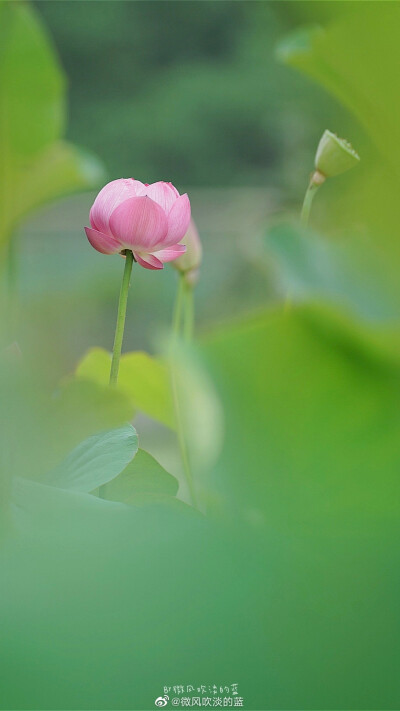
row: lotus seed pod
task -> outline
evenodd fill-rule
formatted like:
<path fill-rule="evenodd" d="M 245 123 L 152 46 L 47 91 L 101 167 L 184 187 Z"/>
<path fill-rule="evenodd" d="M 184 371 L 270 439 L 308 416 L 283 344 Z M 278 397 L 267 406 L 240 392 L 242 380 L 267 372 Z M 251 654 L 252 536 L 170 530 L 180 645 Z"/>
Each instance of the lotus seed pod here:
<path fill-rule="evenodd" d="M 315 160 L 315 168 L 317 172 L 326 178 L 338 175 L 356 166 L 360 160 L 359 156 L 349 143 L 345 139 L 341 139 L 329 130 L 325 130 L 317 149 Z"/>

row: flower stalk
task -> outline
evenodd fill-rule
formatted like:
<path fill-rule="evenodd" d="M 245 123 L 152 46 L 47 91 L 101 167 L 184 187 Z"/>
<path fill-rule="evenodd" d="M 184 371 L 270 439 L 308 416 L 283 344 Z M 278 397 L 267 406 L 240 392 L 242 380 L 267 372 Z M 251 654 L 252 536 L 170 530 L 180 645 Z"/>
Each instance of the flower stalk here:
<path fill-rule="evenodd" d="M 183 334 L 184 338 L 187 342 L 191 341 L 193 337 L 194 323 L 194 304 L 193 285 L 189 283 L 186 278 L 184 281 L 184 313 Z"/>
<path fill-rule="evenodd" d="M 179 278 L 176 298 L 173 317 L 172 331 L 175 339 L 182 337 L 185 341 L 189 342 L 193 339 L 194 319 L 194 309 L 193 286 L 188 280 L 185 273 L 179 273 Z"/>
<path fill-rule="evenodd" d="M 189 456 L 185 435 L 179 398 L 177 382 L 174 370 L 174 366 L 172 363 L 171 372 L 171 384 L 174 407 L 175 414 L 177 438 L 183 469 L 193 507 L 197 508 L 197 499 Z"/>
<path fill-rule="evenodd" d="M 173 315 L 172 329 L 174 340 L 180 339 L 179 338 L 181 331 L 182 316 L 183 310 L 183 305 L 185 297 L 185 283 L 184 274 L 180 273 L 179 274 L 178 284 Z"/>
<path fill-rule="evenodd" d="M 344 139 L 340 138 L 329 130 L 325 130 L 318 145 L 314 162 L 315 169 L 311 177 L 305 196 L 301 212 L 301 222 L 304 226 L 308 225 L 311 208 L 315 195 L 319 187 L 324 183 L 327 178 L 336 176 L 349 170 L 357 165 L 360 159 L 358 155 L 349 142 Z"/>
<path fill-rule="evenodd" d="M 134 258 L 131 250 L 125 250 L 125 264 L 119 298 L 118 312 L 116 326 L 109 382 L 111 386 L 116 386 L 118 379 L 119 368 L 125 324 L 129 286 Z"/>
<path fill-rule="evenodd" d="M 193 286 L 188 282 L 186 273 L 179 271 L 178 284 L 172 324 L 173 348 L 175 348 L 180 338 L 188 342 L 192 339 L 193 333 L 194 312 L 193 311 Z M 170 372 L 171 387 L 174 409 L 178 444 L 184 473 L 193 507 L 197 507 L 197 498 L 185 434 L 180 404 L 177 379 L 175 369 L 174 358 L 172 353 Z"/>
<path fill-rule="evenodd" d="M 325 176 L 318 171 L 315 171 L 311 177 L 304 199 L 302 208 L 301 213 L 301 222 L 304 226 L 308 225 L 313 200 L 318 189 L 322 185 L 325 180 Z"/>

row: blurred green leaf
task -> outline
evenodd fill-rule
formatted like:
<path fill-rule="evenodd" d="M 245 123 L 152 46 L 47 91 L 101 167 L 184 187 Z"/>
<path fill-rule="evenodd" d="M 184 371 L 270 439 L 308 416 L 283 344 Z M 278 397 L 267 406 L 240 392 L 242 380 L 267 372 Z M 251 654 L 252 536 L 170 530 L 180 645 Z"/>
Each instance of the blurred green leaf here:
<path fill-rule="evenodd" d="M 126 424 L 133 415 L 133 409 L 128 399 L 121 393 L 88 381 L 65 383 L 55 391 L 54 384 L 36 370 L 32 372 L 22 360 L 11 363 L 9 368 L 1 362 L 0 375 L 0 405 L 1 429 L 0 463 L 1 469 L 0 486 L 5 518 L 12 524 L 11 506 L 15 499 L 7 501 L 10 488 L 9 479 L 34 481 L 44 486 L 32 489 L 32 507 L 33 522 L 40 523 L 40 511 L 49 523 L 57 521 L 57 511 L 64 512 L 74 518 L 74 500 L 79 505 L 82 500 L 72 497 L 76 492 L 68 492 L 69 497 L 62 499 L 50 491 L 47 472 L 57 469 L 56 475 L 93 476 L 97 480 L 108 460 L 107 470 L 109 475 L 122 470 L 137 446 L 136 436 L 132 427 Z M 71 464 L 71 450 L 76 447 L 72 459 L 80 454 L 81 470 L 68 470 Z M 87 438 L 98 433 L 117 428 L 117 432 L 106 433 L 106 437 L 95 437 L 81 444 Z M 72 486 L 73 482 L 56 481 L 61 486 Z M 27 484 L 24 489 L 28 503 L 30 489 Z M 104 451 L 104 444 L 112 445 L 112 451 Z M 59 464 L 66 456 L 67 460 L 59 470 Z M 53 499 L 56 509 L 51 512 Z"/>
<path fill-rule="evenodd" d="M 175 497 L 178 490 L 178 481 L 170 474 L 146 451 L 139 449 L 135 457 L 121 473 L 104 487 L 104 494 L 105 498 L 126 503 L 133 504 L 143 501 L 143 496 L 149 500 L 155 497 Z"/>
<path fill-rule="evenodd" d="M 278 60 L 284 63 L 297 68 L 302 68 L 304 63 L 306 67 L 310 61 L 310 55 L 312 54 L 313 42 L 317 40 L 318 36 L 323 35 L 324 31 L 320 26 L 306 26 L 297 28 L 289 34 L 281 39 L 276 48 L 276 56 Z"/>
<path fill-rule="evenodd" d="M 221 450 L 223 440 L 224 420 L 220 402 L 213 383 L 206 369 L 192 347 L 185 343 L 176 341 L 169 343 L 168 358 L 174 400 L 182 434 L 185 444 L 196 490 L 200 493 L 202 486 L 202 478 L 213 466 Z"/>
<path fill-rule="evenodd" d="M 78 189 L 93 186 L 100 177 L 100 166 L 59 140 L 64 129 L 65 115 L 65 80 L 53 47 L 32 6 L 24 3 L 0 2 L 0 241 L 4 242 L 17 222 L 25 212 L 48 200 Z"/>
<path fill-rule="evenodd" d="M 97 433 L 120 427 L 132 419 L 134 411 L 127 397 L 122 393 L 89 381 L 72 381 L 65 383 L 56 390 L 44 380 L 22 370 L 20 377 L 14 377 L 8 388 L 6 383 L 2 391 L 9 396 L 3 403 L 2 412 L 3 426 L 1 430 L 2 458 L 11 475 L 42 481 L 47 472 L 57 467 L 73 448 L 87 438 Z M 21 435 L 24 443 L 21 447 Z"/>
<path fill-rule="evenodd" d="M 167 366 L 161 360 L 143 352 L 133 352 L 122 355 L 120 364 L 119 387 L 131 397 L 135 407 L 154 419 L 174 429 L 174 413 L 170 385 L 170 379 Z"/>
<path fill-rule="evenodd" d="M 11 166 L 17 164 L 20 168 L 28 157 L 37 156 L 41 150 L 58 138 L 64 127 L 64 102 L 65 80 L 51 43 L 33 7 L 26 3 L 0 2 L 0 39 L 1 115 L 2 119 L 1 132 L 2 159 L 9 161 Z"/>
<path fill-rule="evenodd" d="M 398 29 L 400 20 L 400 6 L 396 3 L 369 3 L 360 7 L 355 4 L 353 11 L 333 21 L 323 30 L 319 28 L 302 28 L 282 40 L 277 52 L 279 59 L 303 72 L 319 83 L 342 102 L 356 116 L 392 167 L 398 166 L 400 155 L 400 128 L 397 119 L 400 107 L 400 97 L 394 89 L 397 85 L 399 55 Z"/>
<path fill-rule="evenodd" d="M 85 520 L 86 534 L 89 530 L 89 524 L 94 524 L 98 533 L 98 526 L 105 523 L 104 517 L 108 515 L 118 516 L 124 508 L 122 504 L 110 501 L 79 491 L 64 489 L 44 484 L 20 477 L 15 477 L 12 482 L 11 503 L 11 514 L 13 523 L 19 532 L 24 533 L 30 537 L 38 535 L 48 536 L 50 531 L 52 537 L 59 529 L 62 533 L 62 537 L 65 545 L 66 537 L 70 543 L 75 535 L 74 523 L 78 520 Z M 78 536 L 82 536 L 82 527 L 77 530 Z"/>
<path fill-rule="evenodd" d="M 361 153 L 362 161 L 357 171 L 325 186 L 313 208 L 313 220 L 324 233 L 334 235 L 340 230 L 359 252 L 361 265 L 364 254 L 371 267 L 382 276 L 391 294 L 394 308 L 399 312 L 400 296 L 398 277 L 400 258 L 400 242 L 397 235 L 400 216 L 399 190 L 400 128 L 397 119 L 400 108 L 400 98 L 396 90 L 400 51 L 398 36 L 400 9 L 398 3 L 349 3 L 347 12 L 338 14 L 323 28 L 301 28 L 282 40 L 276 53 L 283 62 L 310 77 L 340 102 L 357 119 L 360 128 L 352 127 L 345 135 Z M 320 134 L 315 136 L 315 151 L 319 137 L 325 127 L 342 133 L 345 125 L 336 112 L 332 112 L 332 118 L 320 127 Z M 310 169 L 314 152 L 310 152 Z"/>
<path fill-rule="evenodd" d="M 78 364 L 75 373 L 76 377 L 93 381 L 102 385 L 107 385 L 109 381 L 112 355 L 109 352 L 102 348 L 94 347 L 87 351 L 80 362 Z"/>
<path fill-rule="evenodd" d="M 80 443 L 66 458 L 61 464 L 46 475 L 43 482 L 52 486 L 70 490 L 88 493 L 117 477 L 135 456 L 138 450 L 138 439 L 136 431 L 129 423 L 121 427 L 94 435 Z"/>
<path fill-rule="evenodd" d="M 277 280 L 289 300 L 299 301 L 312 300 L 321 297 L 340 306 L 348 308 L 361 317 L 372 320 L 395 319 L 397 315 L 396 309 L 384 287 L 372 270 L 361 269 L 358 258 L 342 245 L 336 245 L 322 237 L 294 224 L 283 223 L 270 228 L 263 238 L 266 260 L 272 262 Z"/>
<path fill-rule="evenodd" d="M 117 390 L 128 396 L 134 407 L 154 419 L 172 428 L 174 427 L 174 415 L 170 384 L 170 380 L 167 366 L 159 359 L 144 352 L 130 352 L 121 356 Z M 104 384 L 108 383 L 111 360 L 111 356 L 106 350 L 95 348 L 88 351 L 76 369 L 77 378 L 83 378 Z"/>
<path fill-rule="evenodd" d="M 260 615 L 252 639 L 254 658 L 262 652 L 256 641 L 265 639 L 271 667 L 270 693 L 264 708 L 363 708 L 371 698 L 383 700 L 389 708 L 399 693 L 394 659 L 398 659 L 398 640 L 389 633 L 399 622 L 398 589 L 398 554 L 394 553 L 399 534 L 400 492 L 400 390 L 399 333 L 361 323 L 355 318 L 322 304 L 271 310 L 212 332 L 201 346 L 202 354 L 223 405 L 226 422 L 224 448 L 210 475 L 209 515 L 224 515 L 242 535 L 253 552 L 259 548 L 262 560 L 252 584 Z M 357 659 L 358 671 L 355 676 L 353 661 Z"/>
<path fill-rule="evenodd" d="M 85 151 L 63 141 L 57 141 L 40 154 L 36 162 L 31 165 L 30 170 L 22 175 L 18 188 L 18 201 L 15 207 L 15 212 L 12 216 L 14 222 L 27 212 L 43 203 L 78 190 L 85 190 L 99 184 L 104 175 L 104 170 L 98 159 Z"/>
<path fill-rule="evenodd" d="M 398 434 L 400 426 L 399 388 L 400 384 L 399 333 L 362 325 L 353 318 L 332 309 L 307 305 L 286 311 L 279 309 L 216 333 L 204 345 L 206 360 L 214 376 L 215 386 L 222 400 L 227 424 L 223 454 L 213 471 L 214 482 L 221 494 L 229 492 L 229 499 L 235 510 L 263 525 L 292 530 L 327 531 L 334 535 L 349 535 L 360 528 L 367 533 L 370 523 L 390 528 L 398 515 L 400 450 Z M 236 443 L 239 431 L 241 446 Z"/>
<path fill-rule="evenodd" d="M 48 405 L 47 417 L 49 421 L 50 432 L 54 432 L 54 447 L 53 456 L 63 448 L 61 456 L 65 456 L 72 447 L 76 446 L 84 439 L 96 433 L 121 426 L 133 418 L 134 410 L 128 398 L 123 393 L 93 382 L 70 380 L 62 385 Z M 55 435 L 62 430 L 62 437 Z M 47 448 L 52 452 L 51 443 Z"/>

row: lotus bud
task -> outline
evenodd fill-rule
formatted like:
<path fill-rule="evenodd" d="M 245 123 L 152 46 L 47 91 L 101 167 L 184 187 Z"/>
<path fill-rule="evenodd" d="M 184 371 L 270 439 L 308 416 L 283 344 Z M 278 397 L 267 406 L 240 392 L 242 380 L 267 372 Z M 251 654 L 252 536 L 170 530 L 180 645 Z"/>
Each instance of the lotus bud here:
<path fill-rule="evenodd" d="M 191 219 L 188 229 L 181 243 L 186 246 L 186 252 L 181 255 L 171 263 L 182 273 L 183 273 L 188 284 L 192 286 L 198 281 L 200 264 L 202 259 L 202 246 L 199 234 L 193 219 Z"/>
<path fill-rule="evenodd" d="M 313 174 L 312 181 L 315 185 L 321 185 L 326 178 L 338 175 L 356 166 L 360 159 L 357 153 L 345 139 L 340 138 L 329 130 L 325 130 L 318 146 L 315 158 L 315 173 Z"/>

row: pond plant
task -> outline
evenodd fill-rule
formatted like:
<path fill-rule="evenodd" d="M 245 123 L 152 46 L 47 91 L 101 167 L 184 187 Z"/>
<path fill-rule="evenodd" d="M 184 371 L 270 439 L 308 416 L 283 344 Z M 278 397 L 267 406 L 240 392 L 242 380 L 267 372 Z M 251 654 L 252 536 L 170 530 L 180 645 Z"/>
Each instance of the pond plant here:
<path fill-rule="evenodd" d="M 230 270 L 227 252 L 220 260 L 199 219 L 195 225 L 189 197 L 164 180 L 149 184 L 123 177 L 106 183 L 92 203 L 86 234 L 91 246 L 120 265 L 122 274 L 113 348 L 84 347 L 53 375 L 50 354 L 55 352 L 58 367 L 72 340 L 58 291 L 52 295 L 62 338 L 50 331 L 33 358 L 25 344 L 16 345 L 5 300 L 0 361 L 0 509 L 3 666 L 2 699 L 3 708 L 152 708 L 156 705 L 192 706 L 170 690 L 178 680 L 197 690 L 210 683 L 204 706 L 245 706 L 224 700 L 224 689 L 243 685 L 249 708 L 399 708 L 398 584 L 400 379 L 399 290 L 387 295 L 373 271 L 362 273 L 360 251 L 351 259 L 350 243 L 372 259 L 385 254 L 386 275 L 393 261 L 397 287 L 400 257 L 397 223 L 398 161 L 396 71 L 391 53 L 398 47 L 399 5 L 387 3 L 380 19 L 366 5 L 355 21 L 351 13 L 324 31 L 303 33 L 285 44 L 284 60 L 320 82 L 350 109 L 385 160 L 377 171 L 369 169 L 377 154 L 361 145 L 362 167 L 348 183 L 347 209 L 338 214 L 336 197 L 345 202 L 340 179 L 330 206 L 328 189 L 321 193 L 325 228 L 316 235 L 308 226 L 313 197 L 323 184 L 359 165 L 361 159 L 348 142 L 326 129 L 319 142 L 300 220 L 252 225 L 259 236 L 256 269 L 248 233 L 229 239 L 229 251 L 238 251 L 238 271 Z M 0 144 L 1 258 L 13 298 L 18 300 L 17 265 L 16 230 L 25 215 L 39 205 L 76 190 L 100 188 L 101 165 L 65 140 L 65 84 L 57 56 L 31 4 L 0 1 Z M 141 317 L 137 309 L 128 310 L 129 286 L 135 270 L 157 306 L 166 299 L 164 339 L 151 327 L 155 352 L 123 351 L 124 329 Z M 194 289 L 209 290 L 209 270 L 201 262 L 209 248 L 215 266 L 215 300 L 224 301 L 228 285 L 235 298 L 232 318 L 194 329 Z M 101 305 L 114 309 L 118 289 L 111 278 Z M 97 257 L 83 239 L 83 218 L 75 232 L 90 254 L 85 279 Z M 21 316 L 26 330 L 35 328 L 25 293 Z M 170 278 L 177 287 L 170 304 L 158 286 Z M 346 245 L 333 242 L 340 216 Z M 254 290 L 262 296 L 256 309 L 245 301 Z M 264 44 L 253 26 L 257 62 Z M 73 303 L 79 306 L 90 293 L 76 291 Z M 45 327 L 51 300 L 47 292 L 43 308 Z M 366 139 L 361 129 L 353 128 L 357 145 Z M 113 335 L 104 328 L 99 336 L 108 344 Z M 88 328 L 86 344 L 97 342 Z M 101 274 L 89 298 L 96 297 Z"/>

